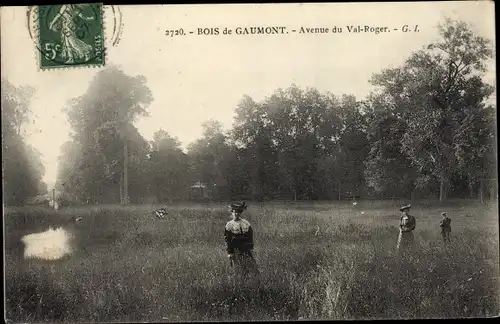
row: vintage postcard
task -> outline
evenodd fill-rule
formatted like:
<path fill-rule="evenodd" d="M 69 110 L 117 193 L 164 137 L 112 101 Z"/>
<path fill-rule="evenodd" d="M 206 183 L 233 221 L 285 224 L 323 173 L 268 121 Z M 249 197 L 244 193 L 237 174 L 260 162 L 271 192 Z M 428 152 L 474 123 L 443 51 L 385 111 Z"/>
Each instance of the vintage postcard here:
<path fill-rule="evenodd" d="M 439 2 L 158 5 L 109 5 L 97 3 L 2 7 L 0 12 L 4 261 L 6 321 L 18 323 L 241 321 L 466 318 L 499 317 L 500 304 L 495 23 L 493 1 L 449 1 Z"/>

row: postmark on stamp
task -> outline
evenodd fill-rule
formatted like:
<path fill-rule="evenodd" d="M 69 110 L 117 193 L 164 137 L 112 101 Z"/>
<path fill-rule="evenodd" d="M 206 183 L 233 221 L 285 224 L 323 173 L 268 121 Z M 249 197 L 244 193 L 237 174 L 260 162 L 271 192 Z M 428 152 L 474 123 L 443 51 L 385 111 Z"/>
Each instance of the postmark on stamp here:
<path fill-rule="evenodd" d="M 39 64 L 41 69 L 45 69 L 78 66 L 103 66 L 105 63 L 105 48 L 102 9 L 102 4 L 98 3 L 92 4 L 88 3 L 84 4 L 43 5 L 37 7 L 37 15 L 33 22 L 33 27 L 38 31 L 37 46 L 40 55 Z"/>

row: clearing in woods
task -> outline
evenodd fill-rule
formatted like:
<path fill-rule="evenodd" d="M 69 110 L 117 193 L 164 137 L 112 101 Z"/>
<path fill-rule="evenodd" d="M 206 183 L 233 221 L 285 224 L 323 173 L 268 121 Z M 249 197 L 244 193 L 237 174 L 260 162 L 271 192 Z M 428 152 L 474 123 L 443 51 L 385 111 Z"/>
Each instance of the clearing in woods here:
<path fill-rule="evenodd" d="M 57 211 L 42 207 L 7 208 L 4 216 L 5 224 L 7 319 L 18 322 L 41 321 L 143 321 L 331 319 L 418 318 L 492 316 L 499 315 L 498 205 L 481 205 L 473 201 L 453 200 L 444 205 L 437 202 L 412 202 L 412 213 L 417 219 L 416 237 L 419 249 L 410 259 L 399 263 L 394 250 L 398 234 L 399 202 L 360 201 L 355 205 L 348 203 L 250 203 L 243 217 L 250 221 L 255 230 L 256 258 L 262 274 L 262 288 L 254 290 L 233 291 L 230 280 L 230 269 L 224 246 L 223 229 L 229 218 L 226 204 L 168 206 L 169 215 L 164 219 L 157 219 L 152 212 L 160 206 L 99 206 L 61 209 Z M 49 225 L 67 224 L 68 219 L 80 216 L 84 219 L 70 230 L 77 236 L 73 243 L 75 251 L 71 256 L 55 262 L 24 260 L 21 238 L 25 234 L 46 230 Z M 440 211 L 447 211 L 452 220 L 451 247 L 444 248 L 439 232 Z"/>

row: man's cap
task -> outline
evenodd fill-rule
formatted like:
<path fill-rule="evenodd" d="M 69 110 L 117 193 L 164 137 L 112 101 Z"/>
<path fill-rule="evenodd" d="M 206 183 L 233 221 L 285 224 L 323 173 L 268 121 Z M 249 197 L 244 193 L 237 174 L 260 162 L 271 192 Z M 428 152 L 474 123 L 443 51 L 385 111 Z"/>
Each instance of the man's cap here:
<path fill-rule="evenodd" d="M 243 212 L 247 207 L 246 202 L 242 201 L 244 202 L 234 203 L 230 204 L 229 209 L 232 211 Z"/>
<path fill-rule="evenodd" d="M 410 204 L 403 206 L 398 210 L 403 211 L 408 210 L 412 207 L 411 206 Z"/>
<path fill-rule="evenodd" d="M 446 212 L 442 212 L 441 215 L 444 216 L 448 214 Z"/>

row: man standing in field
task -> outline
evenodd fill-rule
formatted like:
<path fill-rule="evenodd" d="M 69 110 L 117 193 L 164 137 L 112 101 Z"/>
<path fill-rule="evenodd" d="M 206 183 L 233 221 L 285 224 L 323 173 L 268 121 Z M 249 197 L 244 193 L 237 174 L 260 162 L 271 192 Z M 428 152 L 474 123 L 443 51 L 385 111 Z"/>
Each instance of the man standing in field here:
<path fill-rule="evenodd" d="M 226 224 L 224 237 L 227 245 L 227 253 L 232 266 L 235 268 L 235 272 L 238 278 L 243 279 L 249 274 L 259 275 L 256 263 L 254 259 L 252 251 L 254 246 L 253 237 L 253 229 L 250 224 L 246 219 L 241 218 L 241 214 L 247 207 L 246 203 L 244 202 L 230 205 L 232 220 Z"/>
<path fill-rule="evenodd" d="M 398 239 L 397 248 L 398 252 L 403 252 L 407 250 L 412 248 L 414 244 L 414 240 L 413 231 L 416 226 L 416 222 L 415 217 L 409 214 L 409 211 L 412 205 L 407 205 L 400 208 L 401 215 L 399 228 L 400 230 Z"/>
<path fill-rule="evenodd" d="M 446 212 L 442 212 L 441 215 L 442 215 L 442 219 L 440 223 L 441 233 L 444 243 L 446 244 L 450 242 L 451 223 L 451 219 L 448 217 Z"/>

